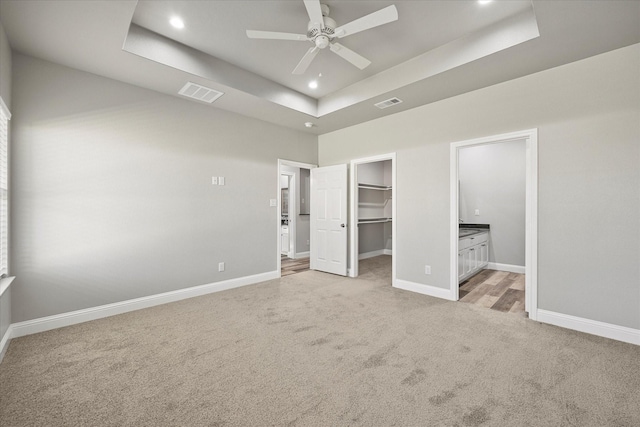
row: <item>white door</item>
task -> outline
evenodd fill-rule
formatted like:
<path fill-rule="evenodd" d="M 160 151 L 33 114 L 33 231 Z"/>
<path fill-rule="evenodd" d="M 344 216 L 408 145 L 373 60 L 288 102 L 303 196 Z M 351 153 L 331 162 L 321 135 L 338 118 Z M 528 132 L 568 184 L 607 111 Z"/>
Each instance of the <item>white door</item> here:
<path fill-rule="evenodd" d="M 311 204 L 310 227 L 311 234 L 310 239 L 310 269 L 346 276 L 347 270 L 347 164 L 333 166 L 311 169 Z"/>

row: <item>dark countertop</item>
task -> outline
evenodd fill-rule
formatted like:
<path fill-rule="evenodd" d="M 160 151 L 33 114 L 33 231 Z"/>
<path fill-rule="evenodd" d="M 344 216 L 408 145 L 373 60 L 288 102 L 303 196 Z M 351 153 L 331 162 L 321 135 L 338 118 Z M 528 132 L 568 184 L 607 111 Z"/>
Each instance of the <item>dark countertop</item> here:
<path fill-rule="evenodd" d="M 462 238 L 471 236 L 485 232 L 487 232 L 491 229 L 489 224 L 481 224 L 459 223 L 459 238 Z"/>

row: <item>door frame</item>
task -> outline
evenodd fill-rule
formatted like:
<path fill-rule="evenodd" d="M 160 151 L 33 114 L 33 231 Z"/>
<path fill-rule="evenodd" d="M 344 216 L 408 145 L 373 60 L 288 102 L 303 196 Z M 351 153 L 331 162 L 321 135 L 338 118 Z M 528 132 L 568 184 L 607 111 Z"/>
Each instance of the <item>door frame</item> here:
<path fill-rule="evenodd" d="M 277 189 L 276 208 L 276 228 L 277 244 L 276 261 L 278 277 L 281 277 L 281 239 L 280 232 L 282 212 L 280 184 L 280 179 L 281 175 L 286 173 L 282 171 L 282 166 L 288 166 L 309 169 L 317 168 L 318 166 L 314 164 L 300 162 L 283 159 L 278 159 L 277 176 Z M 291 206 L 290 211 L 291 213 Z"/>
<path fill-rule="evenodd" d="M 538 128 L 496 135 L 452 143 L 450 147 L 450 247 L 450 291 L 451 299 L 455 301 L 459 300 L 458 265 L 459 193 L 458 181 L 459 177 L 459 150 L 466 147 L 525 140 L 526 146 L 526 168 L 525 243 L 525 309 L 528 313 L 530 319 L 537 320 L 538 300 L 537 272 L 538 232 Z"/>
<path fill-rule="evenodd" d="M 289 209 L 288 213 L 289 221 L 288 227 L 289 233 L 289 247 L 287 253 L 288 258 L 294 259 L 297 251 L 296 242 L 297 220 L 297 214 L 296 206 L 297 200 L 294 193 L 297 191 L 296 180 L 296 173 L 285 171 L 281 172 L 281 176 L 287 176 L 288 182 L 288 203 Z M 280 216 L 282 216 L 282 200 L 280 200 Z M 293 210 L 294 214 L 292 216 L 291 214 Z M 282 191 L 280 191 L 280 195 L 282 195 Z"/>
<path fill-rule="evenodd" d="M 358 232 L 357 215 L 358 207 L 357 166 L 363 164 L 391 160 L 392 168 L 391 174 L 392 182 L 391 196 L 392 206 L 392 272 L 391 276 L 392 284 L 394 287 L 396 283 L 397 234 L 396 195 L 397 186 L 396 175 L 396 152 L 351 160 L 349 170 L 349 222 L 350 226 L 349 233 L 349 256 L 348 277 L 358 277 Z"/>

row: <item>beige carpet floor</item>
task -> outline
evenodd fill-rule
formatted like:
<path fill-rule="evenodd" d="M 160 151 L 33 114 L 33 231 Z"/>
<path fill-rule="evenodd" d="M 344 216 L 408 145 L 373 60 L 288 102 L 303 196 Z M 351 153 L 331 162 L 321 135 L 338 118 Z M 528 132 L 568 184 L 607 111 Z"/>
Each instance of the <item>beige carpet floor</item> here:
<path fill-rule="evenodd" d="M 356 280 L 310 271 L 267 282 L 12 340 L 0 370 L 0 424 L 7 427 L 30 426 L 520 426 L 640 426 L 640 347 L 541 324 L 515 315 L 455 302 L 450 302 L 391 288 L 389 282 L 389 257 L 379 257 L 361 262 L 361 276 Z"/>

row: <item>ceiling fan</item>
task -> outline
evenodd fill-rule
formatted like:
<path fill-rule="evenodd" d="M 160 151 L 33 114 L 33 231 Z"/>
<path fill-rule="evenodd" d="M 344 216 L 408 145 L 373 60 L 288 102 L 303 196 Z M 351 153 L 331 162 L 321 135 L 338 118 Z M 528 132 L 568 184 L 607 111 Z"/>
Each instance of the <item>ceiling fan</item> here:
<path fill-rule="evenodd" d="M 329 7 L 318 0 L 303 0 L 310 19 L 308 26 L 307 34 L 298 34 L 267 31 L 247 30 L 246 33 L 249 38 L 258 39 L 309 41 L 315 44 L 306 53 L 292 72 L 294 74 L 303 74 L 307 69 L 320 50 L 329 47 L 330 50 L 360 69 L 366 68 L 372 62 L 337 42 L 333 39 L 338 39 L 369 29 L 397 20 L 398 16 L 396 7 L 392 5 L 340 26 L 329 16 Z"/>

